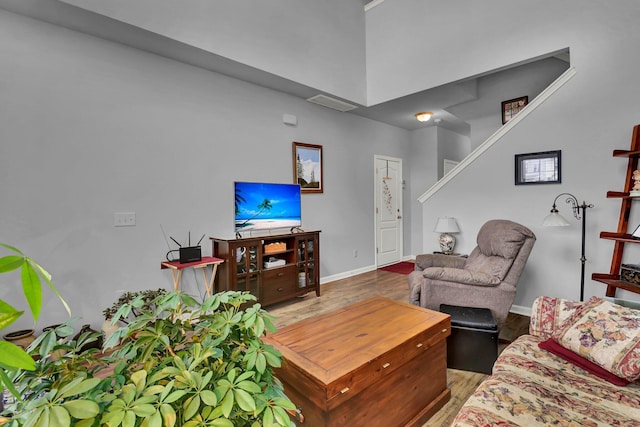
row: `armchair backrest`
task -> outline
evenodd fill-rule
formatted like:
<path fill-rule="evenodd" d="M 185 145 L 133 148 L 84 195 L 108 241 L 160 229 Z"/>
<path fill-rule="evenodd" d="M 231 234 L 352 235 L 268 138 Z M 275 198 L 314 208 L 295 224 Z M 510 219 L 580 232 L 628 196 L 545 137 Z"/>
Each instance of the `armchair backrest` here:
<path fill-rule="evenodd" d="M 523 225 L 507 220 L 490 220 L 483 225 L 477 235 L 477 247 L 472 251 L 464 265 L 464 270 L 477 271 L 496 276 L 503 282 L 516 286 L 531 251 L 536 238 L 533 232 Z"/>

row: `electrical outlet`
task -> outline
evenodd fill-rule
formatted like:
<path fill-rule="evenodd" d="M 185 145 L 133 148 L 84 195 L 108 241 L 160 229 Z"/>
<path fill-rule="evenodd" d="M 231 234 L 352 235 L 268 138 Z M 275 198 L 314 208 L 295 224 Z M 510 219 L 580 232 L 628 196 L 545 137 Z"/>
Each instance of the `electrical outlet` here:
<path fill-rule="evenodd" d="M 114 215 L 114 226 L 117 227 L 136 226 L 136 216 L 135 212 L 115 212 Z"/>

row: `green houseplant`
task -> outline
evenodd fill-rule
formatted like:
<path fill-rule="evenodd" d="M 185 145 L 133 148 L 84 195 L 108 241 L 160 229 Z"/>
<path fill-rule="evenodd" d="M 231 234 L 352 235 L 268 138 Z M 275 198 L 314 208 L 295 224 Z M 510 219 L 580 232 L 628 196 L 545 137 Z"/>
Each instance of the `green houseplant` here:
<path fill-rule="evenodd" d="M 107 426 L 140 427 L 205 426 L 290 426 L 288 412 L 296 408 L 283 393 L 282 385 L 273 375 L 273 368 L 281 364 L 281 356 L 277 350 L 263 343 L 260 338 L 268 330 L 274 330 L 271 316 L 257 304 L 251 305 L 256 299 L 250 293 L 232 292 L 220 293 L 201 301 L 181 292 L 154 291 L 150 293 L 143 292 L 116 304 L 118 309 L 108 314 L 114 324 L 126 318 L 130 322 L 118 330 L 105 344 L 105 348 L 122 341 L 122 346 L 103 353 L 96 349 L 83 350 L 101 335 L 92 331 L 74 335 L 73 319 L 44 331 L 25 351 L 11 343 L 0 341 L 0 383 L 17 398 L 0 413 L 0 426 Z M 42 278 L 60 299 L 70 315 L 70 309 L 51 282 L 51 277 L 47 271 L 12 245 L 0 244 L 14 254 L 0 258 L 0 274 L 20 269 L 23 293 L 36 323 L 42 307 Z M 24 313 L 0 299 L 0 329 L 5 329 Z"/>
<path fill-rule="evenodd" d="M 103 315 L 105 320 L 100 328 L 106 340 L 123 324 L 127 324 L 140 313 L 144 310 L 149 310 L 154 308 L 154 301 L 160 296 L 166 294 L 166 290 L 162 288 L 155 290 L 145 290 L 122 293 L 116 301 L 110 307 L 103 309 Z M 119 316 L 119 320 L 114 321 L 113 318 L 123 305 L 132 303 L 138 297 L 142 297 L 142 305 L 139 307 L 135 307 L 130 310 L 128 316 Z"/>
<path fill-rule="evenodd" d="M 130 320 L 138 315 L 142 310 L 152 310 L 154 307 L 154 301 L 160 296 L 166 294 L 166 290 L 162 288 L 155 290 L 145 290 L 122 293 L 116 301 L 109 307 L 103 310 L 104 320 L 111 321 L 116 313 L 120 310 L 123 305 L 132 303 L 136 298 L 141 297 L 142 299 L 142 305 L 139 307 L 132 307 L 127 317 L 120 316 L 119 321 L 123 323 L 128 324 Z"/>
<path fill-rule="evenodd" d="M 18 369 L 10 371 L 10 378 L 22 398 L 5 409 L 5 418 L 0 423 L 9 426 L 76 426 L 143 427 L 202 426 L 234 427 L 287 426 L 291 424 L 287 411 L 292 411 L 296 408 L 284 394 L 281 383 L 273 376 L 273 368 L 281 364 L 281 356 L 276 349 L 265 344 L 260 338 L 268 330 L 274 330 L 271 316 L 258 304 L 250 305 L 256 298 L 249 293 L 229 292 L 216 294 L 201 302 L 179 290 L 158 296 L 146 309 L 142 296 L 122 305 L 112 317 L 113 323 L 127 316 L 135 309 L 138 313 L 105 343 L 105 348 L 116 342 L 123 342 L 109 357 L 95 351 L 79 352 L 87 340 L 96 338 L 90 334 L 81 335 L 78 340 L 61 341 L 69 322 L 42 334 L 30 347 L 31 354 L 39 356 L 33 371 Z M 59 359 L 49 356 L 61 349 L 67 350 Z"/>
<path fill-rule="evenodd" d="M 68 314 L 72 313 L 67 304 L 52 283 L 50 274 L 41 266 L 18 249 L 8 244 L 0 243 L 3 248 L 10 250 L 12 254 L 0 258 L 0 273 L 7 273 L 13 271 L 20 270 L 22 290 L 31 312 L 35 324 L 39 317 L 42 305 L 42 279 L 46 282 L 51 289 L 60 299 Z M 35 369 L 35 362 L 23 349 L 10 342 L 0 340 L 0 378 L 0 385 L 9 389 L 13 394 L 17 394 L 7 375 L 7 369 L 20 369 L 31 370 Z M 0 300 L 0 330 L 7 328 L 24 314 L 24 310 L 18 310 L 3 300 Z"/>

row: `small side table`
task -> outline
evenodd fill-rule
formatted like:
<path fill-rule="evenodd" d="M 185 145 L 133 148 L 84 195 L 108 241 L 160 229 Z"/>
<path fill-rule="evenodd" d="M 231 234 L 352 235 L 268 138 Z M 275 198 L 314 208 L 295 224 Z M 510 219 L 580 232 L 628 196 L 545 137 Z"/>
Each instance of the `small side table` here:
<path fill-rule="evenodd" d="M 440 251 L 433 251 L 433 254 L 440 254 L 453 256 L 457 256 L 465 258 L 469 257 L 468 256 L 467 254 L 462 254 L 455 252 L 448 254 L 445 253 Z"/>
<path fill-rule="evenodd" d="M 211 296 L 213 292 L 213 288 L 218 265 L 224 262 L 224 260 L 216 257 L 202 257 L 201 261 L 197 261 L 186 263 L 181 263 L 178 261 L 167 261 L 161 262 L 161 269 L 170 269 L 172 275 L 174 286 L 174 290 L 179 290 L 180 288 L 181 274 L 183 269 L 188 268 L 201 268 L 208 297 Z M 213 266 L 210 278 L 208 280 L 206 272 L 209 265 Z"/>

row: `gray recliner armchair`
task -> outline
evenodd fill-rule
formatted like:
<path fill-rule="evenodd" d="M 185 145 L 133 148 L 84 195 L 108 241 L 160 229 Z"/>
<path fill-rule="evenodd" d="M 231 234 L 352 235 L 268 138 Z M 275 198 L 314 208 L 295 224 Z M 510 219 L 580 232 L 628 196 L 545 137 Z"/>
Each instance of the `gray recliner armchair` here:
<path fill-rule="evenodd" d="M 490 220 L 483 225 L 477 235 L 477 245 L 467 258 L 440 254 L 426 254 L 417 256 L 415 269 L 408 277 L 410 303 L 438 311 L 441 304 L 469 307 L 490 308 L 499 328 L 503 325 L 515 297 L 517 284 L 536 239 L 532 231 L 520 224 L 507 220 Z"/>

